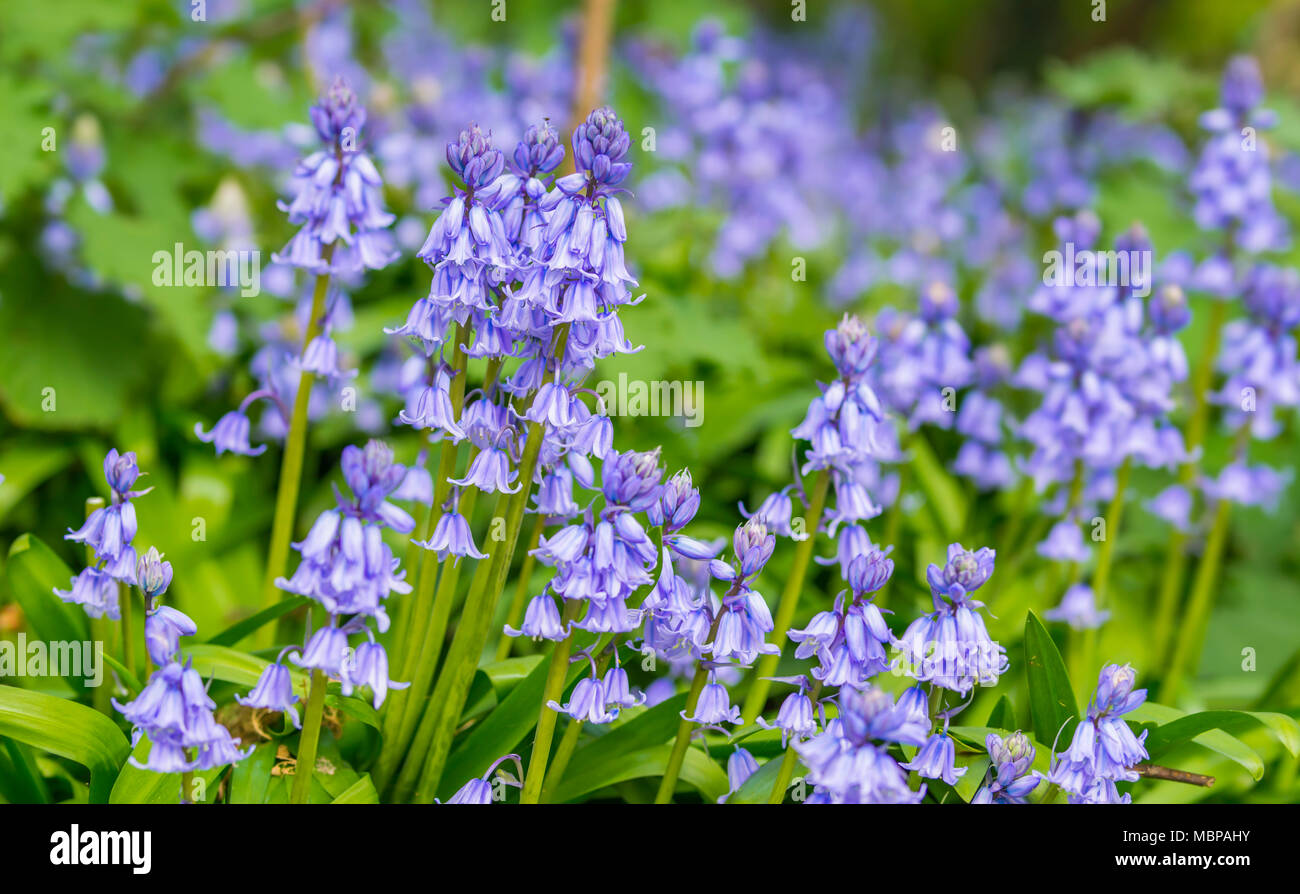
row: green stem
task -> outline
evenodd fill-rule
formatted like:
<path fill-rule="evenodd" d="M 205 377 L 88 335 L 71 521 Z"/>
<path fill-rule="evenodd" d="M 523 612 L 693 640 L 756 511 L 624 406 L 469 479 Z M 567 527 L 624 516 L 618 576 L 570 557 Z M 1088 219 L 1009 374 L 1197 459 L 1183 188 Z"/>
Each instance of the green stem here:
<path fill-rule="evenodd" d="M 1189 453 L 1202 445 L 1208 427 L 1209 407 L 1208 394 L 1212 381 L 1213 365 L 1217 357 L 1222 328 L 1227 316 L 1227 301 L 1212 300 L 1205 340 L 1192 377 L 1191 387 L 1194 403 L 1185 436 L 1186 448 Z M 1185 577 L 1188 558 L 1185 547 L 1187 536 L 1175 528 L 1169 534 L 1153 636 L 1155 663 L 1162 663 L 1170 647 Z M 1180 467 L 1178 481 L 1185 487 L 1194 481 L 1199 470 L 1199 460 L 1185 463 Z"/>
<path fill-rule="evenodd" d="M 577 600 L 566 600 L 561 623 L 568 628 L 570 634 L 555 644 L 548 669 L 534 741 L 524 784 L 520 799 L 520 804 L 532 804 L 539 803 L 549 757 L 554 730 L 559 715 L 547 704 L 553 700 L 557 701 L 563 696 L 573 641 L 573 629 L 571 625 L 576 619 L 581 606 Z M 580 727 L 580 722 L 574 721 L 574 725 Z"/>
<path fill-rule="evenodd" d="M 545 424 L 532 424 L 528 429 L 528 435 L 518 467 L 518 490 L 513 496 L 503 493 L 498 503 L 498 516 L 505 515 L 505 538 L 492 550 L 490 562 L 480 562 L 480 567 L 490 568 L 476 599 L 473 587 L 466 602 L 447 662 L 435 688 L 433 703 L 438 706 L 438 716 L 416 792 L 416 799 L 423 804 L 431 802 L 437 789 L 466 695 L 486 643 L 498 600 L 504 588 L 519 536 L 545 434 Z M 564 324 L 555 330 L 549 355 L 558 367 L 566 351 L 570 325 Z M 548 384 L 554 380 L 556 368 L 548 368 L 541 384 Z M 438 698 L 444 687 L 444 679 L 447 683 L 445 698 Z"/>
<path fill-rule="evenodd" d="M 300 376 L 284 446 L 262 595 L 262 608 L 269 608 L 280 595 L 275 581 L 285 573 L 295 521 L 307 436 L 310 397 L 315 375 L 303 369 Z M 311 309 L 303 339 L 303 351 L 320 332 L 330 277 L 328 272 L 316 277 Z M 269 647 L 274 641 L 275 625 L 266 625 L 257 635 L 257 641 L 263 647 Z M 324 248 L 321 258 L 327 266 L 331 262 L 334 248 L 332 243 Z M 288 623 L 287 617 L 281 619 L 279 627 L 283 628 Z"/>
<path fill-rule="evenodd" d="M 517 628 L 521 620 L 528 597 L 530 580 L 535 563 L 533 552 L 539 545 L 545 524 L 545 515 L 538 513 L 527 543 L 532 545 L 525 555 L 520 569 L 515 592 L 506 616 L 506 625 Z M 514 638 L 501 633 L 495 655 L 496 661 L 503 661 L 509 657 Z"/>
<path fill-rule="evenodd" d="M 673 748 L 666 766 L 655 800 L 655 804 L 665 804 L 671 802 L 690 741 L 694 723 L 684 718 L 694 715 L 702 691 L 707 681 L 709 671 L 703 666 L 698 665 L 689 692 L 683 719 L 680 721 Z M 717 628 L 717 619 L 714 620 L 713 633 Z M 713 637 L 711 632 L 710 641 Z"/>
<path fill-rule="evenodd" d="M 313 669 L 310 680 L 310 688 L 297 757 L 294 779 L 291 791 L 291 804 L 304 804 L 308 803 L 320 737 L 327 683 L 324 673 L 319 669 Z"/>
<path fill-rule="evenodd" d="M 775 626 L 769 641 L 782 644 L 795 615 L 806 572 L 812 555 L 830 483 L 830 471 L 822 468 L 817 474 L 812 485 L 808 508 L 807 537 L 798 544 L 794 554 L 792 566 L 780 599 L 774 621 Z M 771 685 L 769 678 L 775 674 L 781 655 L 765 655 L 757 664 L 753 681 L 744 705 L 743 716 L 747 723 L 752 723 L 764 707 Z"/>
<path fill-rule="evenodd" d="M 106 652 L 111 652 L 113 628 L 108 616 L 90 619 L 91 638 Z M 111 717 L 116 716 L 111 704 L 112 687 L 103 685 L 101 680 L 101 685 L 96 687 L 91 697 L 95 708 Z M 91 497 L 86 500 L 84 506 L 84 514 L 87 518 L 95 511 L 105 507 L 106 501 L 101 497 Z M 92 546 L 86 546 L 86 567 L 93 567 L 97 565 L 98 559 Z M 133 673 L 133 669 L 127 668 Z"/>
<path fill-rule="evenodd" d="M 1221 498 L 1216 508 L 1214 519 L 1196 575 L 1193 582 L 1188 604 L 1169 665 L 1169 671 L 1162 684 L 1161 703 L 1172 705 L 1177 698 L 1184 677 L 1192 670 L 1191 663 L 1201 652 L 1212 605 L 1216 581 L 1229 527 L 1231 501 Z"/>
<path fill-rule="evenodd" d="M 446 638 L 446 633 L 463 561 L 443 563 L 432 611 L 414 669 L 405 679 L 411 684 L 404 692 L 405 698 L 395 708 L 393 716 L 398 719 L 391 733 L 386 733 L 385 748 L 375 772 L 376 785 L 382 790 L 407 755 L 410 742 L 427 708 L 430 690 Z M 471 517 L 478 493 L 477 489 L 471 489 L 461 497 L 460 509 L 467 517 Z"/>

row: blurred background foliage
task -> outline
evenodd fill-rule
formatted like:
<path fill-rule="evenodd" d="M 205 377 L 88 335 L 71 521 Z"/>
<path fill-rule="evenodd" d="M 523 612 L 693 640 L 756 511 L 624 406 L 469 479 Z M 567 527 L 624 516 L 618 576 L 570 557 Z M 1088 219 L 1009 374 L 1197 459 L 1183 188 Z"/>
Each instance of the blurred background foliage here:
<path fill-rule="evenodd" d="M 425 85 L 404 82 L 389 68 L 384 39 L 401 21 L 390 4 L 247 0 L 229 20 L 217 15 L 229 3 L 208 2 L 208 22 L 191 22 L 188 3 L 165 0 L 45 0 L 0 5 L 0 469 L 0 558 L 25 531 L 38 535 L 75 569 L 82 557 L 61 535 L 79 524 L 86 496 L 106 493 L 99 462 L 108 447 L 135 450 L 155 492 L 139 501 L 139 544 L 157 544 L 177 568 L 172 598 L 208 634 L 223 629 L 255 608 L 279 460 L 274 444 L 263 458 L 217 457 L 193 436 L 196 421 L 209 425 L 249 388 L 246 347 L 231 358 L 211 346 L 214 319 L 233 308 L 247 325 L 277 324 L 289 306 L 269 295 L 242 299 L 214 288 L 154 286 L 152 255 L 177 243 L 204 248 L 193 217 L 231 179 L 247 201 L 254 243 L 267 259 L 292 233 L 275 202 L 287 171 L 238 164 L 198 137 L 204 115 L 214 114 L 248 138 L 303 123 L 323 78 L 303 61 L 322 20 L 347 15 L 352 58 L 374 78 L 367 88 L 372 108 L 401 103 Z M 844 48 L 862 87 L 853 113 L 866 131 L 920 101 L 936 104 L 965 140 L 1005 95 L 1041 95 L 1081 115 L 1103 108 L 1127 121 L 1165 124 L 1195 153 L 1198 114 L 1216 104 L 1218 75 L 1230 54 L 1246 51 L 1259 57 L 1280 124 L 1268 137 L 1282 154 L 1300 151 L 1300 2 L 1111 0 L 1105 25 L 1091 22 L 1086 0 L 975 2 L 884 0 L 859 6 L 870 26 Z M 705 498 L 695 533 L 725 535 L 738 521 L 737 502 L 751 506 L 791 480 L 792 427 L 830 371 L 820 336 L 848 307 L 870 314 L 887 303 L 915 306 L 913 291 L 888 283 L 871 285 L 837 306 L 826 293 L 845 255 L 842 242 L 795 248 L 784 233 L 731 276 L 710 269 L 708 248 L 724 213 L 704 204 L 650 211 L 630 200 L 628 259 L 648 299 L 623 315 L 628 337 L 644 351 L 609 359 L 593 378 L 704 381 L 704 425 L 651 417 L 617 419 L 615 443 L 620 449 L 662 446 L 669 470 L 689 465 Z M 1267 707 L 1296 715 L 1300 702 L 1300 519 L 1293 483 L 1275 514 L 1247 508 L 1236 513 L 1220 592 L 1189 706 Z M 996 547 L 1004 559 L 990 603 L 992 636 L 1010 646 L 1018 642 L 1026 610 L 1055 604 L 1042 564 L 1007 562 L 1033 544 L 995 542 L 1012 495 L 977 493 L 938 467 L 909 511 L 895 547 L 899 580 L 890 605 L 903 625 L 930 600 L 922 576 L 950 540 Z M 794 47 L 852 4 L 808 0 L 809 23 L 791 22 L 788 2 L 621 0 L 617 14 L 611 98 L 633 134 L 660 125 L 664 111 L 623 48 L 635 38 L 681 51 L 706 13 L 740 36 L 759 29 Z M 1109 235 L 1140 219 L 1160 253 L 1208 245 L 1190 217 L 1183 176 L 1144 161 L 1099 172 L 1095 206 Z M 1113 619 L 1102 632 L 1101 657 L 1136 663 L 1147 682 L 1150 614 L 1166 537 L 1164 524 L 1134 508 L 1117 545 Z M 437 30 L 459 50 L 544 58 L 571 32 L 574 4 L 553 0 L 509 0 L 507 22 L 492 21 L 488 0 L 431 4 Z M 401 261 L 352 290 L 355 324 L 338 338 L 352 365 L 366 368 L 392 346 L 381 327 L 396 325 L 428 286 L 429 272 L 409 248 Z M 413 432 L 388 425 L 400 403 L 375 388 L 372 418 L 330 412 L 312 428 L 299 527 L 329 503 L 339 449 L 372 433 L 385 435 L 407 462 L 418 450 Z M 76 239 L 72 263 L 54 263 L 43 243 L 53 185 L 66 175 L 64 154 L 88 121 L 101 136 L 110 211 L 74 195 L 60 212 Z M 1212 798 L 1232 798 L 1250 788 L 1250 773 L 1207 752 L 1187 752 L 1179 765 L 1220 774 Z M 131 89 L 122 75 L 143 50 L 169 47 L 146 90 Z M 385 198 L 398 214 L 430 225 L 434 208 L 390 182 Z M 1295 465 L 1295 417 L 1255 458 L 1281 466 Z M 805 614 L 833 599 L 839 577 L 822 569 L 802 602 Z M 0 636 L 13 636 L 25 623 L 0 573 Z M 1242 738 L 1285 766 L 1278 786 L 1295 785 L 1295 764 L 1266 735 Z M 1206 797 L 1202 790 L 1155 783 L 1143 796 L 1158 800 Z M 775 595 L 791 556 L 782 547 L 761 581 Z M 653 152 L 639 152 L 632 186 L 665 165 Z M 1156 473 L 1135 475 L 1135 489 L 1149 497 L 1168 481 Z M 437 148 L 467 121 L 438 122 L 427 139 Z M 935 432 L 931 444 L 945 463 L 956 450 L 946 433 Z M 1227 438 L 1217 433 L 1207 446 L 1212 467 L 1227 454 Z M 1277 204 L 1300 225 L 1300 200 L 1278 191 Z M 1193 363 L 1203 335 L 1197 321 L 1183 336 Z M 502 70 L 480 59 L 486 80 L 506 90 Z M 807 259 L 807 282 L 792 281 L 791 259 Z M 41 151 L 45 127 L 57 133 L 59 151 Z M 1242 649 L 1256 650 L 1257 670 L 1242 672 Z M 1006 334 L 974 324 L 976 343 Z M 1024 706 L 1023 681 L 1009 687 L 1014 703 Z M 479 121 L 507 135 L 514 121 Z M 196 518 L 206 524 L 206 541 L 191 537 Z M 546 113 L 563 122 L 569 110 L 560 102 Z M 1037 335 L 1026 329 L 1017 358 Z M 1277 260 L 1300 263 L 1299 247 Z M 820 160 L 833 178 L 838 158 Z"/>

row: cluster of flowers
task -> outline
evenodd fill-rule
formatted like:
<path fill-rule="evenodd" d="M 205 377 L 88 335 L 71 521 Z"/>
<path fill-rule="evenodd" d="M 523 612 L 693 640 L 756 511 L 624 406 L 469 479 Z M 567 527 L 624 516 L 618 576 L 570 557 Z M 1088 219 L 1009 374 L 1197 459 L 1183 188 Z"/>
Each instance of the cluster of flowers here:
<path fill-rule="evenodd" d="M 1129 665 L 1112 665 L 1104 666 L 1100 673 L 1097 689 L 1089 705 L 1086 716 L 1076 727 L 1069 748 L 1054 758 L 1051 771 L 1046 778 L 1069 794 L 1070 803 L 1131 803 L 1131 795 L 1119 795 L 1116 784 L 1121 781 L 1134 782 L 1140 777 L 1132 768 L 1149 757 L 1144 746 L 1147 732 L 1136 737 L 1122 717 L 1142 704 L 1146 698 L 1146 689 L 1135 690 L 1136 673 Z"/>
<path fill-rule="evenodd" d="M 75 577 L 70 591 L 53 591 L 66 601 L 76 603 L 92 618 L 122 619 L 119 598 L 131 599 L 128 587 L 138 586 L 146 608 L 144 628 L 146 649 L 156 669 L 136 699 L 126 704 L 112 703 L 133 726 L 133 747 L 145 736 L 152 744 L 145 764 L 131 756 L 132 765 L 166 774 L 213 768 L 237 762 L 245 755 L 227 729 L 214 720 L 215 707 L 196 669 L 179 659 L 179 639 L 197 633 L 195 622 L 179 610 L 160 603 L 173 579 L 173 568 L 152 545 L 140 558 L 131 543 L 138 529 L 133 499 L 149 492 L 131 490 L 141 473 L 134 452 L 122 454 L 114 448 L 104 457 L 104 471 L 112 496 L 112 504 L 93 511 L 80 530 L 68 534 L 65 539 L 86 544 L 98 561 Z M 134 637 L 134 631 L 123 629 L 123 637 Z"/>
<path fill-rule="evenodd" d="M 288 656 L 301 668 L 320 671 L 341 682 L 344 695 L 368 687 L 376 709 L 382 705 L 389 689 L 408 685 L 389 680 L 387 651 L 375 639 L 375 632 L 384 633 L 390 625 L 384 602 L 392 593 L 410 593 L 398 560 L 381 537 L 385 528 L 407 535 L 416 527 L 413 517 L 388 499 L 399 493 L 410 473 L 406 467 L 393 461 L 392 449 L 382 442 L 372 439 L 364 448 L 344 447 L 341 465 L 350 496 L 335 488 L 337 507 L 322 512 L 303 541 L 293 544 L 302 559 L 291 578 L 276 580 L 282 590 L 315 599 L 328 613 L 328 623 L 311 634 L 301 653 Z M 245 706 L 286 712 L 297 722 L 294 694 L 288 669 L 279 659 L 265 669 L 256 686 L 241 702 Z M 349 637 L 361 633 L 367 638 L 352 650 L 349 645 Z"/>
<path fill-rule="evenodd" d="M 335 327 L 346 327 L 351 315 L 349 299 L 339 287 L 340 279 L 357 278 L 363 271 L 382 269 L 398 257 L 388 228 L 395 218 L 384 209 L 381 177 L 363 148 L 361 134 L 367 115 L 349 84 L 339 77 L 310 113 L 320 146 L 296 165 L 290 186 L 293 200 L 279 203 L 291 223 L 301 227 L 282 252 L 272 256 L 279 278 L 290 281 L 276 289 L 292 294 L 292 269 L 300 269 L 321 277 L 299 296 L 295 317 L 300 331 L 316 333 L 304 346 L 287 342 L 278 327 L 271 327 L 251 366 L 260 384 L 237 407 L 220 418 L 209 432 L 196 423 L 196 437 L 213 445 L 218 455 L 225 452 L 254 456 L 263 452 L 266 445 L 251 446 L 249 408 L 257 400 L 267 400 L 273 410 L 263 416 L 261 430 L 266 436 L 281 438 L 286 434 L 299 386 L 308 373 L 328 388 L 356 374 L 340 368 L 338 347 L 332 334 Z M 234 319 L 228 315 L 219 319 L 225 327 L 212 335 L 219 348 L 232 349 Z M 318 388 L 308 395 L 308 413 L 320 416 L 327 396 Z M 228 226 L 239 227 L 243 216 L 236 213 Z M 317 299 L 312 292 L 324 286 L 325 294 Z"/>
<path fill-rule="evenodd" d="M 65 539 L 84 544 L 94 555 L 96 563 L 87 567 L 73 579 L 69 591 L 54 590 L 64 601 L 80 605 L 91 618 L 106 617 L 116 621 L 120 618 L 119 583 L 129 586 L 136 584 L 137 553 L 132 543 L 138 528 L 134 499 L 148 493 L 152 488 L 132 490 L 140 474 L 137 458 L 134 452 L 120 453 L 114 447 L 106 455 L 103 465 L 104 475 L 110 490 L 110 504 L 93 510 L 80 529 L 68 533 Z"/>

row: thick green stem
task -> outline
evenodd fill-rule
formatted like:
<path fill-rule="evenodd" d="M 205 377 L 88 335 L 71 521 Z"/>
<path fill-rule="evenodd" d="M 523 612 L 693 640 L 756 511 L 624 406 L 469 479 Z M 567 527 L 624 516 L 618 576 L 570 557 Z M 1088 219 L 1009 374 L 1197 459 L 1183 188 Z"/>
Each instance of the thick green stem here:
<path fill-rule="evenodd" d="M 781 645 L 794 618 L 807 569 L 812 555 L 830 483 L 830 471 L 822 468 L 817 474 L 813 482 L 809 499 L 806 538 L 797 544 L 790 572 L 780 598 L 770 641 Z M 776 673 L 780 655 L 765 655 L 757 664 L 753 681 L 744 705 L 743 716 L 746 723 L 753 723 L 764 707 L 771 685 L 769 678 Z"/>
<path fill-rule="evenodd" d="M 522 562 L 514 594 L 506 616 L 506 626 L 517 628 L 522 618 L 528 597 L 530 580 L 535 563 L 533 552 L 539 545 L 545 524 L 545 515 L 538 513 L 527 542 L 531 545 Z M 496 661 L 502 661 L 509 657 L 514 638 L 501 633 L 495 655 Z"/>
<path fill-rule="evenodd" d="M 655 804 L 665 804 L 671 801 L 676 788 L 676 784 L 689 746 L 694 723 L 684 718 L 694 715 L 702 692 L 708 678 L 709 672 L 704 666 L 698 666 L 689 691 L 684 716 L 679 725 L 673 748 L 666 766 L 655 800 Z M 715 619 L 712 632 L 716 632 L 717 620 Z"/>
<path fill-rule="evenodd" d="M 271 607 L 280 593 L 275 581 L 285 573 L 295 521 L 307 436 L 310 395 L 316 375 L 305 370 L 301 372 L 284 446 L 262 595 L 262 608 Z M 330 277 L 328 273 L 317 275 L 310 313 L 303 339 L 303 351 L 320 332 Z M 256 641 L 263 647 L 269 647 L 274 641 L 275 625 L 267 625 L 258 632 Z M 325 264 L 330 264 L 334 248 L 332 243 L 323 249 L 322 258 Z M 281 619 L 281 627 L 287 619 Z"/>
<path fill-rule="evenodd" d="M 571 626 L 581 607 L 577 600 L 566 600 L 561 622 L 569 629 L 569 635 L 555 644 L 549 664 L 535 736 L 526 776 L 520 799 L 521 804 L 539 803 L 547 766 L 554 730 L 558 715 L 548 704 L 552 700 L 558 701 L 563 695 L 573 643 L 573 630 Z"/>
<path fill-rule="evenodd" d="M 299 749 L 296 758 L 295 774 L 291 792 L 291 804 L 304 804 L 308 803 L 319 743 L 327 684 L 327 680 L 322 670 L 314 669 L 311 674 L 309 695 L 301 733 Z"/>
<path fill-rule="evenodd" d="M 1185 676 L 1195 668 L 1190 665 L 1201 653 L 1214 596 L 1217 577 L 1229 527 L 1231 501 L 1220 499 L 1216 508 L 1214 519 L 1192 587 L 1187 608 L 1161 690 L 1161 703 L 1174 704 Z"/>
<path fill-rule="evenodd" d="M 1194 403 L 1185 436 L 1186 448 L 1190 454 L 1202 445 L 1208 427 L 1209 411 L 1209 393 L 1222 330 L 1227 314 L 1227 301 L 1213 300 L 1202 350 L 1192 377 L 1191 386 Z M 1174 527 L 1169 536 L 1153 635 L 1154 650 L 1153 657 L 1157 664 L 1162 662 L 1170 646 L 1186 573 L 1186 535 Z M 1186 487 L 1194 481 L 1199 470 L 1199 459 L 1181 465 L 1178 482 Z"/>

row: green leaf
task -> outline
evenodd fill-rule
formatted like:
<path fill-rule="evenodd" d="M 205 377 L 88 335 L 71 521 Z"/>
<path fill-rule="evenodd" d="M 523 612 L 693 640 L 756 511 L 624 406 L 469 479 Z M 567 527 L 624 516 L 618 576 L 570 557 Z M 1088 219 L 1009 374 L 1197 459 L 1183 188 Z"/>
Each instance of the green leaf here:
<path fill-rule="evenodd" d="M 605 764 L 596 768 L 578 765 L 576 759 L 556 795 L 556 800 L 561 802 L 572 801 L 592 792 L 628 780 L 650 777 L 662 777 L 673 748 L 669 743 L 635 752 L 625 753 L 615 765 Z M 678 781 L 695 787 L 706 801 L 710 803 L 728 793 L 728 782 L 726 774 L 717 763 L 697 748 L 689 748 L 686 753 Z"/>
<path fill-rule="evenodd" d="M 652 746 L 662 744 L 673 738 L 681 722 L 680 712 L 685 709 L 688 693 L 682 692 L 651 708 L 645 710 L 634 718 L 618 726 L 576 750 L 571 760 L 566 778 L 559 787 L 561 791 L 565 789 L 568 775 L 574 772 L 573 768 L 582 767 L 583 778 L 598 779 L 604 776 L 615 779 L 619 772 L 619 766 L 626 754 L 646 750 Z"/>
<path fill-rule="evenodd" d="M 1258 753 L 1230 732 L 1262 726 L 1270 731 L 1293 756 L 1300 750 L 1300 727 L 1294 719 L 1286 715 L 1272 712 L 1214 711 L 1186 714 L 1176 709 L 1153 702 L 1145 702 L 1126 717 L 1134 722 L 1153 721 L 1158 725 L 1147 734 L 1146 747 L 1152 760 L 1189 740 L 1232 760 L 1245 769 L 1257 780 L 1263 778 L 1265 766 Z"/>
<path fill-rule="evenodd" d="M 1059 734 L 1065 741 L 1069 741 L 1078 712 L 1077 705 L 1066 667 L 1054 642 L 1035 614 L 1031 610 L 1026 617 L 1024 637 L 1025 658 L 1030 700 L 1030 714 L 1035 738 L 1041 743 L 1055 743 Z"/>
<path fill-rule="evenodd" d="M 43 777 L 37 768 L 35 762 L 26 746 L 12 739 L 0 738 L 0 794 L 8 803 L 17 804 L 50 803 L 50 795 Z"/>
<path fill-rule="evenodd" d="M 739 789 L 728 797 L 726 804 L 764 804 L 768 803 L 773 787 L 776 783 L 783 757 L 781 753 L 759 767 L 742 785 Z M 800 777 L 803 771 L 802 764 L 797 763 L 792 779 Z"/>
<path fill-rule="evenodd" d="M 294 610 L 312 602 L 309 598 L 301 596 L 292 596 L 238 622 L 214 636 L 207 641 L 209 645 L 230 647 L 234 646 L 247 636 L 269 623 Z"/>
<path fill-rule="evenodd" d="M 335 797 L 331 804 L 379 804 L 379 796 L 369 774 L 363 774 L 359 779 Z"/>
<path fill-rule="evenodd" d="M 130 750 L 129 743 L 115 724 L 98 711 L 68 700 L 0 684 L 0 734 L 85 766 L 90 771 L 90 801 L 101 804 L 107 800 L 120 766 Z"/>
<path fill-rule="evenodd" d="M 1004 693 L 994 706 L 987 720 L 986 726 L 995 728 L 1012 729 L 1016 725 L 1014 708 L 1008 696 Z"/>
<path fill-rule="evenodd" d="M 42 540 L 30 534 L 23 534 L 14 541 L 10 549 L 6 571 L 10 590 L 37 636 L 47 642 L 82 642 L 89 638 L 87 618 L 80 607 L 63 602 L 53 591 L 55 587 L 67 590 L 74 573 Z"/>
<path fill-rule="evenodd" d="M 511 753 L 536 725 L 550 662 L 548 658 L 538 662 L 525 678 L 517 683 L 510 692 L 486 718 L 469 732 L 450 756 L 442 775 L 438 797 L 445 801 L 468 780 L 480 776 L 500 756 Z M 589 669 L 583 662 L 574 662 L 567 671 L 566 687 Z"/>
<path fill-rule="evenodd" d="M 258 746 L 254 749 L 253 753 L 236 765 L 233 770 L 231 779 L 229 801 L 235 804 L 265 804 L 271 777 L 271 771 L 275 763 L 279 742 L 272 741 Z"/>

